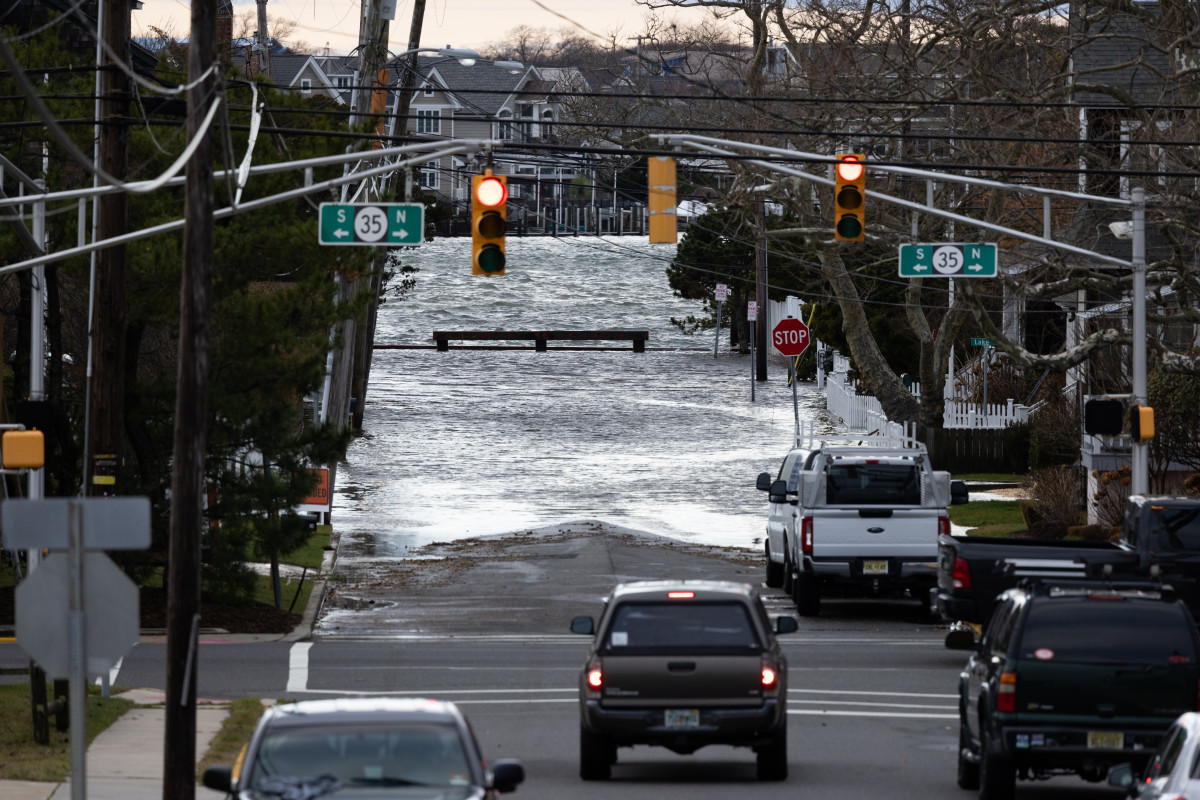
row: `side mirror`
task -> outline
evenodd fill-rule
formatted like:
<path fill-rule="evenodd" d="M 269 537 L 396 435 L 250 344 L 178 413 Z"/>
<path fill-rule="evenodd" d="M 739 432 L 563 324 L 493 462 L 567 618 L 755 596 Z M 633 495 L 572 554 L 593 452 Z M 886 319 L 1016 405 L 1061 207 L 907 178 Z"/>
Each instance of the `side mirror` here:
<path fill-rule="evenodd" d="M 974 632 L 967 626 L 952 628 L 945 637 L 945 648 L 953 650 L 971 650 L 975 649 L 976 645 Z"/>
<path fill-rule="evenodd" d="M 595 623 L 592 617 L 588 616 L 579 616 L 572 619 L 570 625 L 570 629 L 572 633 L 584 635 L 591 635 L 594 633 Z"/>
<path fill-rule="evenodd" d="M 210 789 L 228 794 L 232 792 L 232 770 L 230 766 L 217 765 L 206 767 L 202 777 L 202 782 L 205 787 Z"/>
<path fill-rule="evenodd" d="M 766 472 L 762 472 L 757 476 L 756 488 L 761 491 L 769 491 L 771 487 L 772 482 L 770 473 Z"/>
<path fill-rule="evenodd" d="M 778 616 L 775 622 L 775 632 L 778 634 L 789 634 L 798 631 L 798 622 L 793 616 Z"/>
<path fill-rule="evenodd" d="M 1134 779 L 1132 767 L 1131 763 L 1123 763 L 1111 767 L 1108 773 L 1107 782 L 1109 785 L 1129 791 L 1134 786 Z"/>
<path fill-rule="evenodd" d="M 775 480 L 769 487 L 770 492 L 769 497 L 771 503 L 784 503 L 788 502 L 787 493 L 787 481 L 783 480 Z"/>
<path fill-rule="evenodd" d="M 951 505 L 967 504 L 969 500 L 969 494 L 967 486 L 964 481 L 952 481 L 950 486 L 951 500 Z"/>
<path fill-rule="evenodd" d="M 505 759 L 496 761 L 492 767 L 493 776 L 492 783 L 495 790 L 501 793 L 507 793 L 515 791 L 517 785 L 523 782 L 525 776 L 523 766 L 517 760 Z"/>

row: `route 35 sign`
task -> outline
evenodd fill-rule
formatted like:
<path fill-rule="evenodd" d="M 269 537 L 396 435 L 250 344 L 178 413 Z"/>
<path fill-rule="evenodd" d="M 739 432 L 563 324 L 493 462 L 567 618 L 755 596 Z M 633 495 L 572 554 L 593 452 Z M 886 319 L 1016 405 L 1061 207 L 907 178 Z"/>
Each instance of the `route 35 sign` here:
<path fill-rule="evenodd" d="M 780 321 L 772 331 L 772 344 L 783 355 L 793 357 L 801 355 L 808 347 L 810 338 L 808 327 L 799 319 L 789 317 Z"/>

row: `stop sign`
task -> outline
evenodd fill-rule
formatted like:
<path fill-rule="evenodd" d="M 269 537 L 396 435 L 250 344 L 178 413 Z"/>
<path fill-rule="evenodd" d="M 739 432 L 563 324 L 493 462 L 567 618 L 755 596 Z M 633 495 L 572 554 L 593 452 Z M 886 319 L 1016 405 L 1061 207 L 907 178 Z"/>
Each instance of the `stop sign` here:
<path fill-rule="evenodd" d="M 772 344 L 782 354 L 789 357 L 799 356 L 805 351 L 809 344 L 809 329 L 801 320 L 789 317 L 780 321 L 772 331 Z"/>

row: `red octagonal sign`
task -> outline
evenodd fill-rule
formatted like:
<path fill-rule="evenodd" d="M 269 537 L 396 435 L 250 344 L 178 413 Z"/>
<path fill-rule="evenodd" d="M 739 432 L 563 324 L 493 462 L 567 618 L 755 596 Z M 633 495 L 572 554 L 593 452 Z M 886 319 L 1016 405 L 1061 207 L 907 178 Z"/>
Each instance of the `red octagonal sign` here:
<path fill-rule="evenodd" d="M 809 329 L 801 320 L 789 317 L 780 321 L 772 331 L 772 344 L 782 354 L 789 357 L 799 356 L 805 351 L 809 344 Z"/>

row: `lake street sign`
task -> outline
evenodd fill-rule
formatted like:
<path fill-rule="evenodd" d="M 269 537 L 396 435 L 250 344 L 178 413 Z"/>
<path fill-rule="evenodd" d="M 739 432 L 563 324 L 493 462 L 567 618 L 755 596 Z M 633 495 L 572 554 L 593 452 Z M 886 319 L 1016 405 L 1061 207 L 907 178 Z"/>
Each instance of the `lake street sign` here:
<path fill-rule="evenodd" d="M 904 277 L 967 277 L 994 278 L 997 274 L 997 245 L 987 243 L 970 243 L 966 244 L 950 243 L 928 243 L 924 244 L 899 245 L 899 276 Z"/>
<path fill-rule="evenodd" d="M 367 203 L 349 204 L 321 203 L 320 208 L 319 245 L 420 245 L 424 239 L 424 208 L 423 204 L 383 203 Z"/>
<path fill-rule="evenodd" d="M 995 343 L 986 338 L 975 337 L 970 340 L 970 346 L 989 347 L 995 347 Z"/>

